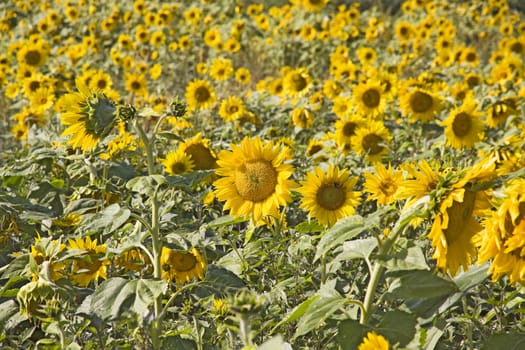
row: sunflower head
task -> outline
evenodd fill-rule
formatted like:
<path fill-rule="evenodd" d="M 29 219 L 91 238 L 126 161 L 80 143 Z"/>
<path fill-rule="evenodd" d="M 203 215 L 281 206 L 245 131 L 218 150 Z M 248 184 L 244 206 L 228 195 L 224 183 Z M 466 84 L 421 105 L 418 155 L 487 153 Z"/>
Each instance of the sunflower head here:
<path fill-rule="evenodd" d="M 175 280 L 175 282 L 180 284 L 188 282 L 194 278 L 203 280 L 207 266 L 206 262 L 200 253 L 195 247 L 187 251 L 182 251 L 174 250 L 164 246 L 161 253 L 161 258 L 162 278 L 169 281 Z"/>

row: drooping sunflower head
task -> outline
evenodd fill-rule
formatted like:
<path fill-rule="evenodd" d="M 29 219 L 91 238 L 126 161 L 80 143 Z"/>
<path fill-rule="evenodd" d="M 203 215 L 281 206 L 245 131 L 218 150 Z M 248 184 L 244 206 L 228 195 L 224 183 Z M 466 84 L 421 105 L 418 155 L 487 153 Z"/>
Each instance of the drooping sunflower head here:
<path fill-rule="evenodd" d="M 296 184 L 289 179 L 293 171 L 293 166 L 285 163 L 289 154 L 284 147 L 275 144 L 271 141 L 265 142 L 258 137 L 252 138 L 245 137 L 239 145 L 231 144 L 232 151 L 221 151 L 217 162 L 219 166 L 215 173 L 222 177 L 214 182 L 216 196 L 221 201 L 225 201 L 224 209 L 230 210 L 230 215 L 237 217 L 252 217 L 253 222 L 257 224 L 263 217 L 268 215 L 278 217 L 279 207 L 291 201 L 290 190 Z"/>
<path fill-rule="evenodd" d="M 194 169 L 195 165 L 190 155 L 184 152 L 182 148 L 177 149 L 179 150 L 169 152 L 164 160 L 162 160 L 162 164 L 163 164 L 167 173 L 171 175 L 175 175 L 190 172 Z"/>
<path fill-rule="evenodd" d="M 79 79 L 76 83 L 79 91 L 67 94 L 61 101 L 62 107 L 64 111 L 60 116 L 62 124 L 68 126 L 63 132 L 62 136 L 72 135 L 72 138 L 67 142 L 75 148 L 80 148 L 85 152 L 92 150 L 98 143 L 102 139 L 110 133 L 117 121 L 117 108 L 115 102 L 107 98 L 104 94 L 90 91 Z"/>
<path fill-rule="evenodd" d="M 199 133 L 192 138 L 180 144 L 180 148 L 186 155 L 190 156 L 194 164 L 194 170 L 206 170 L 213 169 L 217 167 L 217 158 L 215 153 L 210 146 L 211 140 L 202 137 L 202 133 Z"/>
<path fill-rule="evenodd" d="M 472 148 L 477 141 L 481 140 L 484 126 L 481 118 L 482 113 L 477 111 L 478 106 L 476 102 L 472 100 L 467 100 L 459 107 L 451 111 L 450 116 L 441 123 L 445 128 L 446 143 L 455 148 Z"/>
<path fill-rule="evenodd" d="M 176 283 L 182 284 L 188 282 L 193 279 L 204 279 L 204 275 L 207 267 L 207 263 L 197 249 L 193 248 L 187 251 L 179 251 L 171 249 L 163 245 L 161 255 L 162 278 L 169 281 L 175 280 Z"/>
<path fill-rule="evenodd" d="M 204 80 L 194 80 L 187 85 L 185 95 L 189 110 L 204 110 L 212 107 L 216 101 L 215 92 L 213 88 L 209 82 Z"/>
<path fill-rule="evenodd" d="M 387 146 L 391 137 L 387 128 L 379 121 L 369 121 L 367 124 L 356 129 L 355 134 L 352 140 L 352 147 L 359 155 L 366 156 L 367 160 L 373 162 L 380 161 L 383 156 L 388 152 Z"/>
<path fill-rule="evenodd" d="M 313 171 L 307 174 L 305 180 L 301 182 L 301 187 L 297 190 L 302 196 L 301 207 L 307 211 L 310 217 L 316 218 L 322 225 L 328 226 L 332 226 L 340 219 L 355 213 L 355 209 L 360 203 L 360 193 L 353 190 L 357 182 L 357 178 L 350 177 L 348 170 L 342 170 L 337 167 L 330 165 L 326 171 L 320 167 L 316 167 Z"/>

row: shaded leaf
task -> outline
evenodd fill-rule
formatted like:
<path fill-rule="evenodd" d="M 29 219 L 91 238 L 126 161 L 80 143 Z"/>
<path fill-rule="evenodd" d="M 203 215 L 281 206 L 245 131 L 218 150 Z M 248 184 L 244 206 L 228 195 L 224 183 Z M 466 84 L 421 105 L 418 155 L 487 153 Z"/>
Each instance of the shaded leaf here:
<path fill-rule="evenodd" d="M 84 220 L 83 233 L 91 232 L 95 232 L 105 234 L 109 234 L 115 231 L 127 221 L 130 216 L 131 212 L 130 210 L 125 208 L 121 208 L 116 202 L 107 207 L 103 210 Z"/>
<path fill-rule="evenodd" d="M 196 343 L 192 340 L 180 337 L 181 336 L 170 336 L 162 338 L 161 349 L 168 350 L 195 350 L 198 348 L 197 347 Z"/>
<path fill-rule="evenodd" d="M 150 175 L 148 176 L 142 176 L 136 177 L 132 179 L 126 183 L 126 188 L 134 192 L 137 192 L 144 195 L 151 196 L 157 191 L 160 186 L 166 183 L 166 178 L 162 175 Z"/>
<path fill-rule="evenodd" d="M 520 350 L 525 348 L 525 334 L 521 333 L 509 333 L 507 334 L 498 334 L 490 336 L 486 341 L 481 350 L 505 349 L 506 350 Z"/>
<path fill-rule="evenodd" d="M 457 285 L 452 281 L 444 279 L 433 274 L 432 272 L 424 270 L 418 270 L 414 271 L 409 271 L 398 274 L 393 280 L 389 287 L 386 297 L 390 299 L 399 299 L 422 298 L 426 299 L 439 296 L 448 295 L 457 291 L 459 291 Z"/>
<path fill-rule="evenodd" d="M 343 242 L 351 239 L 358 235 L 365 230 L 364 221 L 362 217 L 357 215 L 341 219 L 322 236 L 318 244 L 318 248 L 314 258 L 314 262 L 325 255 L 335 247 L 342 244 Z"/>
<path fill-rule="evenodd" d="M 358 346 L 361 344 L 362 340 L 370 330 L 370 328 L 366 326 L 360 324 L 357 320 L 347 319 L 348 320 L 341 321 L 338 326 L 337 340 L 339 344 L 343 350 L 357 350 Z"/>
<path fill-rule="evenodd" d="M 390 344 L 394 344 L 399 343 L 401 347 L 402 347 L 409 343 L 415 335 L 417 322 L 415 315 L 398 310 L 394 310 L 385 313 L 382 317 L 381 320 L 376 329 L 377 333 L 381 334 L 389 340 Z"/>
<path fill-rule="evenodd" d="M 221 297 L 227 294 L 233 293 L 239 289 L 245 286 L 245 282 L 232 272 L 231 271 L 213 264 L 209 264 L 206 273 L 205 278 L 194 290 L 197 295 L 202 298 L 212 295 L 215 295 Z"/>
<path fill-rule="evenodd" d="M 213 220 L 205 225 L 208 227 L 214 228 L 221 227 L 235 224 L 238 223 L 245 222 L 249 219 L 247 219 L 240 217 L 236 218 L 232 217 L 229 215 L 225 215 Z"/>
<path fill-rule="evenodd" d="M 295 226 L 294 228 L 297 233 L 304 234 L 320 232 L 324 231 L 324 227 L 316 221 L 311 221 L 309 222 L 303 222 Z"/>
<path fill-rule="evenodd" d="M 303 316 L 308 310 L 308 309 L 312 303 L 320 297 L 317 293 L 304 301 L 295 307 L 293 309 L 287 316 L 283 319 L 272 329 L 272 333 L 279 327 L 284 324 L 292 322 Z"/>

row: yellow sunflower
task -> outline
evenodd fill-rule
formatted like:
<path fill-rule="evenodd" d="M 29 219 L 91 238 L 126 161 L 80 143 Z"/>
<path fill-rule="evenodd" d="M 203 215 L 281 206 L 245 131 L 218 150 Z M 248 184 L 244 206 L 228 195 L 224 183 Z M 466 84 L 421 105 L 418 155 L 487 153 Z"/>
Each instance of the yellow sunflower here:
<path fill-rule="evenodd" d="M 312 126 L 313 122 L 313 116 L 310 110 L 305 108 L 301 108 L 297 107 L 292 110 L 292 121 L 294 125 L 300 128 L 307 128 Z"/>
<path fill-rule="evenodd" d="M 401 181 L 395 194 L 396 199 L 408 199 L 412 198 L 412 200 L 408 202 L 407 206 L 428 194 L 437 187 L 439 180 L 440 173 L 433 163 L 429 163 L 424 159 L 415 164 L 406 164 L 402 165 L 403 170 L 408 174 L 408 178 Z"/>
<path fill-rule="evenodd" d="M 227 79 L 232 75 L 234 71 L 232 61 L 229 59 L 216 58 L 211 64 L 210 69 L 210 75 L 214 80 L 219 81 L 223 81 Z"/>
<path fill-rule="evenodd" d="M 236 81 L 242 84 L 249 84 L 251 81 L 251 73 L 247 68 L 243 67 L 239 68 L 238 68 L 235 73 L 235 77 Z"/>
<path fill-rule="evenodd" d="M 132 93 L 137 96 L 146 97 L 148 93 L 147 82 L 145 76 L 142 74 L 125 73 L 125 86 L 127 91 Z"/>
<path fill-rule="evenodd" d="M 360 115 L 352 114 L 337 120 L 334 125 L 335 129 L 336 144 L 343 150 L 350 149 L 352 141 L 355 135 L 356 129 L 364 125 L 365 125 L 365 120 Z"/>
<path fill-rule="evenodd" d="M 69 250 L 79 250 L 84 252 L 72 260 L 72 282 L 76 285 L 83 287 L 87 287 L 91 281 L 98 281 L 99 278 L 107 279 L 106 271 L 110 261 L 104 258 L 107 249 L 105 244 L 98 245 L 96 238 L 93 242 L 89 236 L 84 239 L 78 238 L 74 240 L 70 239 L 68 240 L 69 244 L 67 248 Z"/>
<path fill-rule="evenodd" d="M 379 117 L 384 110 L 386 105 L 386 100 L 384 94 L 384 87 L 379 80 L 368 80 L 367 82 L 359 84 L 353 88 L 353 102 L 357 107 L 357 111 L 364 115 L 374 118 Z"/>
<path fill-rule="evenodd" d="M 489 126 L 494 128 L 504 123 L 510 115 L 515 115 L 518 109 L 518 106 L 516 98 L 510 97 L 497 102 L 490 106 L 488 113 L 487 121 Z"/>
<path fill-rule="evenodd" d="M 166 173 L 171 175 L 175 175 L 190 172 L 194 169 L 195 165 L 190 155 L 186 154 L 182 148 L 179 148 L 178 150 L 167 153 L 166 158 L 160 162 L 164 165 Z"/>
<path fill-rule="evenodd" d="M 226 121 L 234 121 L 242 118 L 246 111 L 243 100 L 239 97 L 235 96 L 231 96 L 226 99 L 222 101 L 219 110 L 219 115 Z"/>
<path fill-rule="evenodd" d="M 384 154 L 388 152 L 387 145 L 391 137 L 389 132 L 382 122 L 378 121 L 370 121 L 355 130 L 355 135 L 352 140 L 352 148 L 359 154 L 366 157 L 370 162 L 380 161 Z"/>
<path fill-rule="evenodd" d="M 162 247 L 161 258 L 162 278 L 169 281 L 175 280 L 176 283 L 182 284 L 188 282 L 194 278 L 202 280 L 207 267 L 207 263 L 195 247 L 188 251 L 178 251 L 165 247 Z"/>
<path fill-rule="evenodd" d="M 38 235 L 34 245 L 31 246 L 31 250 L 30 257 L 40 269 L 43 267 L 43 263 L 46 262 L 49 264 L 49 274 L 48 279 L 55 282 L 62 278 L 66 277 L 64 273 L 65 265 L 63 262 L 58 262 L 58 254 L 63 251 L 66 246 L 58 240 L 52 240 L 48 237 L 42 238 Z M 39 278 L 38 273 L 32 272 L 32 280 L 36 282 Z"/>
<path fill-rule="evenodd" d="M 61 99 L 61 107 L 65 111 L 60 114 L 61 124 L 68 126 L 61 135 L 65 136 L 72 135 L 72 138 L 67 142 L 75 148 L 80 148 L 85 152 L 89 151 L 96 147 L 99 141 L 109 134 L 113 128 L 117 120 L 115 102 L 109 99 L 101 93 L 92 93 L 78 78 L 75 83 L 79 92 L 74 92 L 64 95 Z"/>
<path fill-rule="evenodd" d="M 408 116 L 410 122 L 415 122 L 416 120 L 420 120 L 425 123 L 435 119 L 437 113 L 441 110 L 442 106 L 441 99 L 431 92 L 419 87 L 416 87 L 412 89 L 407 89 L 401 92 L 399 97 L 401 110 L 402 110 L 403 114 Z"/>
<path fill-rule="evenodd" d="M 217 174 L 222 177 L 214 182 L 216 197 L 221 201 L 225 201 L 224 210 L 230 210 L 230 215 L 237 217 L 247 217 L 251 215 L 254 223 L 258 223 L 265 216 L 269 215 L 279 217 L 278 209 L 291 201 L 290 190 L 295 186 L 295 182 L 288 179 L 292 174 L 293 166 L 285 163 L 288 159 L 288 153 L 286 148 L 275 145 L 272 141 L 264 142 L 258 137 L 254 138 L 245 137 L 239 145 L 231 144 L 232 151 L 220 151 L 219 156 Z"/>
<path fill-rule="evenodd" d="M 351 178 L 347 169 L 342 170 L 330 164 L 326 172 L 322 168 L 317 167 L 311 172 L 306 175 L 306 179 L 301 182 L 301 186 L 297 191 L 302 194 L 301 207 L 309 212 L 309 216 L 317 219 L 323 225 L 328 226 L 332 226 L 341 218 L 355 214 L 355 207 L 359 205 L 361 200 L 359 192 L 353 190 L 357 182 L 357 178 Z"/>
<path fill-rule="evenodd" d="M 395 195 L 399 187 L 402 182 L 403 176 L 402 172 L 398 170 L 394 170 L 390 164 L 387 169 L 382 163 L 378 163 L 374 168 L 375 174 L 368 172 L 364 173 L 365 182 L 364 185 L 364 191 L 369 193 L 368 199 L 375 200 L 380 205 L 393 203 L 396 199 Z"/>
<path fill-rule="evenodd" d="M 491 211 L 489 215 L 483 222 L 483 229 L 480 233 L 479 238 L 479 257 L 478 264 L 481 264 L 488 260 L 492 259 L 489 272 L 492 276 L 494 282 L 507 275 L 510 279 L 510 283 L 518 283 L 525 284 L 525 187 L 525 179 L 514 179 L 509 182 L 504 190 L 504 198 L 500 200 L 496 209 Z"/>
<path fill-rule="evenodd" d="M 484 126 L 482 119 L 481 120 L 482 113 L 477 111 L 478 105 L 474 100 L 471 99 L 465 100 L 461 106 L 451 111 L 450 116 L 441 123 L 445 128 L 446 143 L 455 148 L 469 148 L 473 147 L 475 143 L 481 140 Z"/>
<path fill-rule="evenodd" d="M 311 86 L 312 79 L 309 74 L 307 68 L 302 68 L 293 69 L 286 73 L 283 79 L 283 87 L 286 94 L 291 97 L 299 97 L 304 96 Z"/>
<path fill-rule="evenodd" d="M 365 338 L 364 336 L 362 343 L 358 346 L 358 350 L 388 350 L 390 349 L 390 345 L 387 339 L 382 336 L 374 332 L 368 332 L 366 336 Z"/>
<path fill-rule="evenodd" d="M 301 2 L 300 2 L 304 7 L 306 10 L 311 11 L 319 11 L 324 8 L 324 7 L 328 2 L 330 0 L 301 0 Z"/>
<path fill-rule="evenodd" d="M 209 82 L 204 80 L 194 80 L 187 85 L 185 94 L 186 100 L 188 104 L 188 110 L 196 110 L 194 109 L 204 110 L 212 107 L 216 100 L 215 93 L 213 88 Z"/>
<path fill-rule="evenodd" d="M 202 133 L 199 133 L 192 138 L 180 144 L 180 149 L 189 156 L 191 156 L 191 159 L 194 164 L 194 170 L 206 170 L 213 169 L 217 167 L 217 158 L 215 153 L 210 146 L 210 140 L 206 138 L 202 138 Z"/>
<path fill-rule="evenodd" d="M 32 43 L 28 41 L 23 44 L 21 48 L 17 53 L 17 59 L 19 63 L 34 67 L 39 67 L 43 65 L 47 60 L 49 54 L 49 50 L 48 46 L 44 42 L 40 41 L 36 43 Z"/>

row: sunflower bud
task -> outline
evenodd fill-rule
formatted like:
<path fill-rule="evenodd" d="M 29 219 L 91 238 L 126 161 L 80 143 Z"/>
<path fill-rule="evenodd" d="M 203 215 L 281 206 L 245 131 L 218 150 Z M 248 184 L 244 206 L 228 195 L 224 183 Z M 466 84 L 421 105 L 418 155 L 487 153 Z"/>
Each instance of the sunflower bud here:
<path fill-rule="evenodd" d="M 170 110 L 172 114 L 176 117 L 181 117 L 185 115 L 187 110 L 187 104 L 182 100 L 177 97 L 171 102 L 170 106 Z"/>
<path fill-rule="evenodd" d="M 244 289 L 239 292 L 230 300 L 228 302 L 231 310 L 235 313 L 243 315 L 257 314 L 263 308 L 267 301 L 264 297 L 249 290 Z"/>
<path fill-rule="evenodd" d="M 137 114 L 135 107 L 130 104 L 125 104 L 127 105 L 119 105 L 115 108 L 117 108 L 116 113 L 117 118 L 123 121 L 126 121 L 131 120 L 135 118 Z"/>

